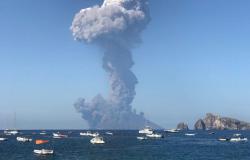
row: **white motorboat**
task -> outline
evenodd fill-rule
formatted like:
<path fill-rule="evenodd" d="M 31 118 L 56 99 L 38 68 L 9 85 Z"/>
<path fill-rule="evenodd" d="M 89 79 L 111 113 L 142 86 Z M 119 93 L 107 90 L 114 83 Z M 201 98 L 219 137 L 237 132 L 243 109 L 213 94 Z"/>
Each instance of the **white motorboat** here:
<path fill-rule="evenodd" d="M 38 134 L 42 135 L 46 135 L 47 134 L 46 131 L 43 131 Z"/>
<path fill-rule="evenodd" d="M 16 135 L 20 132 L 17 130 L 12 130 L 6 129 L 5 131 L 4 129 L 4 134 L 7 135 Z"/>
<path fill-rule="evenodd" d="M 146 140 L 148 138 L 146 137 L 142 137 L 140 136 L 136 138 L 139 140 Z"/>
<path fill-rule="evenodd" d="M 93 144 L 104 144 L 105 142 L 102 137 L 98 136 L 95 137 L 90 140 L 90 142 Z"/>
<path fill-rule="evenodd" d="M 33 140 L 25 137 L 18 137 L 16 138 L 18 142 L 31 142 Z"/>
<path fill-rule="evenodd" d="M 69 136 L 61 134 L 59 132 L 57 133 L 53 133 L 53 138 L 59 139 L 60 138 L 67 138 Z"/>
<path fill-rule="evenodd" d="M 108 131 L 105 133 L 108 135 L 113 135 L 113 133 Z"/>
<path fill-rule="evenodd" d="M 7 141 L 9 139 L 5 138 L 0 137 L 0 141 Z"/>
<path fill-rule="evenodd" d="M 152 138 L 162 138 L 163 137 L 162 134 L 154 133 L 150 134 L 146 134 L 147 137 Z"/>
<path fill-rule="evenodd" d="M 229 141 L 231 139 L 227 138 L 219 138 L 218 141 L 224 141 L 222 142 L 226 141 Z"/>
<path fill-rule="evenodd" d="M 248 141 L 248 139 L 246 138 L 235 137 L 237 138 L 232 138 L 231 137 L 230 142 L 244 142 Z"/>
<path fill-rule="evenodd" d="M 54 153 L 54 152 L 55 151 L 46 149 L 36 150 L 35 148 L 34 153 L 41 155 L 50 155 Z"/>
<path fill-rule="evenodd" d="M 89 131 L 85 132 L 80 132 L 80 135 L 83 136 L 89 136 L 94 137 L 99 136 L 99 133 L 98 132 L 94 133 L 92 133 Z"/>
<path fill-rule="evenodd" d="M 85 132 L 80 132 L 80 135 L 83 136 L 91 136 L 93 134 L 89 131 Z"/>
<path fill-rule="evenodd" d="M 197 134 L 193 133 L 187 133 L 184 135 L 189 136 L 195 136 Z"/>
<path fill-rule="evenodd" d="M 177 129 L 166 129 L 165 132 L 174 133 L 178 133 L 180 131 Z"/>
<path fill-rule="evenodd" d="M 139 130 L 139 133 L 142 134 L 153 134 L 153 129 L 151 127 L 147 126 L 141 130 Z"/>

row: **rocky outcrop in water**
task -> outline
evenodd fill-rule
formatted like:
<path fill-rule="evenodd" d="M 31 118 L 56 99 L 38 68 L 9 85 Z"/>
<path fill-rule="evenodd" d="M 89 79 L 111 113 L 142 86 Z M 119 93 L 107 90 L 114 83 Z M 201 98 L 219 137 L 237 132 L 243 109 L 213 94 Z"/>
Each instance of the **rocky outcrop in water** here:
<path fill-rule="evenodd" d="M 176 128 L 178 130 L 189 130 L 189 128 L 187 124 L 183 122 L 182 122 L 178 124 Z"/>
<path fill-rule="evenodd" d="M 203 120 L 201 119 L 199 119 L 195 124 L 194 128 L 196 129 L 194 130 L 206 130 L 206 126 Z"/>
<path fill-rule="evenodd" d="M 211 113 L 207 113 L 205 118 L 203 119 L 199 119 L 195 124 L 194 128 L 197 130 L 208 130 L 212 129 L 221 130 L 250 130 L 250 123 L 242 121 L 232 118 L 226 117 L 222 117 L 218 115 L 215 115 Z"/>

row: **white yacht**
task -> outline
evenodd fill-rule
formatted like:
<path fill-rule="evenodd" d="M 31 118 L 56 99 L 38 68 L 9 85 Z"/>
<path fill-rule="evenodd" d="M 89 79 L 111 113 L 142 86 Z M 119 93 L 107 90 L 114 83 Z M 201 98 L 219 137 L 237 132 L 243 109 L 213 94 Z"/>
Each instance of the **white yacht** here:
<path fill-rule="evenodd" d="M 99 136 L 99 133 L 98 132 L 94 133 L 92 133 L 89 131 L 85 132 L 80 132 L 80 135 L 83 136 L 89 136 L 94 137 Z"/>
<path fill-rule="evenodd" d="M 20 132 L 17 130 L 12 130 L 6 129 L 5 131 L 4 129 L 4 134 L 7 135 L 16 135 Z"/>
<path fill-rule="evenodd" d="M 54 153 L 54 151 L 53 150 L 43 149 L 39 150 L 35 149 L 34 152 L 35 153 L 41 155 L 50 155 Z"/>
<path fill-rule="evenodd" d="M 234 137 L 235 138 L 231 138 L 230 141 L 231 142 L 245 142 L 249 140 L 246 138 Z"/>
<path fill-rule="evenodd" d="M 33 140 L 25 137 L 18 137 L 15 139 L 19 142 L 31 142 Z"/>
<path fill-rule="evenodd" d="M 59 139 L 60 138 L 67 138 L 69 136 L 61 134 L 59 132 L 57 133 L 53 133 L 53 138 Z"/>
<path fill-rule="evenodd" d="M 174 133 L 178 133 L 180 131 L 177 129 L 166 129 L 165 132 Z"/>
<path fill-rule="evenodd" d="M 152 138 L 160 138 L 164 137 L 160 134 L 156 133 L 151 133 L 153 134 L 146 134 L 147 137 Z"/>
<path fill-rule="evenodd" d="M 85 132 L 80 132 L 80 135 L 83 136 L 91 136 L 93 134 L 89 131 Z"/>
<path fill-rule="evenodd" d="M 143 129 L 141 130 L 139 130 L 140 135 L 141 134 L 153 134 L 153 129 L 151 127 L 147 126 Z"/>
<path fill-rule="evenodd" d="M 4 138 L 0 137 L 0 141 L 7 141 L 7 138 Z"/>
<path fill-rule="evenodd" d="M 103 137 L 97 136 L 93 138 L 89 141 L 93 144 L 104 144 L 105 142 L 103 139 Z"/>

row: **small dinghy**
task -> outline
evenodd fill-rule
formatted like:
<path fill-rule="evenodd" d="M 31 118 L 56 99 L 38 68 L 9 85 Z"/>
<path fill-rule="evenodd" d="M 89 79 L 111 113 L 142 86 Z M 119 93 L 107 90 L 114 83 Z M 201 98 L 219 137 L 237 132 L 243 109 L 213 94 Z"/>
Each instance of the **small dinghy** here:
<path fill-rule="evenodd" d="M 53 150 L 43 149 L 40 150 L 36 149 L 34 151 L 35 154 L 44 155 L 51 155 L 55 152 Z"/>

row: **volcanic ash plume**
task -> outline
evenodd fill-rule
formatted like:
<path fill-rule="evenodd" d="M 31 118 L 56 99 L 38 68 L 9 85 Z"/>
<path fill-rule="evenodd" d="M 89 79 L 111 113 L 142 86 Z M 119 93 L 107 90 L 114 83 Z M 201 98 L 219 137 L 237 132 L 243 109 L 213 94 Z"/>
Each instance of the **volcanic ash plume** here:
<path fill-rule="evenodd" d="M 80 12 L 75 15 L 71 28 L 73 35 L 76 40 L 97 45 L 104 50 L 103 65 L 104 70 L 109 74 L 110 92 L 108 99 L 104 99 L 101 95 L 97 95 L 91 102 L 86 102 L 85 99 L 80 99 L 74 104 L 77 111 L 81 113 L 83 118 L 89 123 L 90 128 L 101 129 L 137 129 L 142 127 L 147 124 L 153 127 L 159 127 L 151 122 L 150 122 L 145 119 L 143 113 L 137 114 L 135 110 L 133 110 L 131 104 L 135 95 L 135 86 L 137 83 L 137 79 L 130 69 L 133 65 L 133 62 L 131 53 L 131 49 L 140 43 L 140 33 L 146 26 L 150 20 L 149 12 L 147 2 L 146 0 L 105 0 L 102 6 L 95 6 L 91 8 L 82 9 Z"/>

